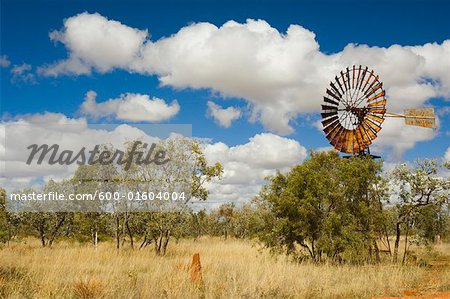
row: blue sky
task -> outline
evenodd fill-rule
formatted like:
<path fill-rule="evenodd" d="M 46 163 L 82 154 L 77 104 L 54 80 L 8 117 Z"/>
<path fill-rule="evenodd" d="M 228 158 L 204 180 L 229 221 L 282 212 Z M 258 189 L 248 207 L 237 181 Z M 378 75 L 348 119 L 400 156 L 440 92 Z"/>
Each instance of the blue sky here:
<path fill-rule="evenodd" d="M 6 55 L 11 65 L 1 69 L 1 113 L 4 119 L 24 114 L 41 113 L 45 111 L 62 113 L 70 117 L 79 117 L 79 109 L 87 91 L 94 90 L 97 94 L 97 102 L 115 99 L 126 92 L 143 94 L 164 99 L 167 103 L 176 98 L 181 110 L 164 123 L 191 123 L 194 136 L 211 138 L 213 142 L 223 142 L 230 146 L 246 143 L 253 135 L 274 130 L 259 121 L 249 122 L 247 112 L 227 128 L 219 126 L 212 117 L 207 115 L 207 101 L 211 100 L 224 108 L 235 107 L 248 112 L 249 101 L 242 97 L 225 97 L 211 88 L 179 88 L 171 86 L 160 86 L 158 75 L 131 73 L 127 70 L 116 68 L 105 73 L 93 72 L 89 75 L 65 75 L 49 77 L 38 74 L 36 68 L 67 58 L 68 52 L 62 43 L 54 42 L 49 39 L 49 32 L 63 28 L 64 20 L 83 12 L 97 13 L 110 20 L 115 20 L 127 26 L 141 30 L 147 29 L 152 42 L 177 33 L 180 29 L 193 23 L 206 22 L 219 26 L 230 20 L 245 24 L 247 18 L 262 19 L 283 34 L 291 24 L 298 24 L 313 32 L 323 54 L 339 53 L 350 43 L 367 45 L 371 47 L 388 47 L 394 44 L 405 46 L 418 46 L 431 42 L 441 43 L 450 37 L 450 20 L 448 16 L 450 5 L 448 1 L 244 1 L 112 1 L 1 1 L 1 54 Z M 322 133 L 312 124 L 319 119 L 318 112 L 297 115 L 289 120 L 294 132 L 283 136 L 296 140 L 304 147 L 312 149 L 329 146 Z M 412 148 L 404 151 L 402 158 L 409 160 L 427 157 L 443 157 L 449 145 L 449 112 L 440 117 L 441 125 L 435 137 L 423 142 L 416 142 Z M 14 79 L 11 70 L 13 66 L 25 63 L 31 66 L 32 80 Z M 442 96 L 423 101 L 424 105 L 433 105 L 439 112 L 449 105 Z M 321 99 L 314 99 L 320 108 Z M 381 155 L 389 155 L 387 151 L 381 151 Z"/>

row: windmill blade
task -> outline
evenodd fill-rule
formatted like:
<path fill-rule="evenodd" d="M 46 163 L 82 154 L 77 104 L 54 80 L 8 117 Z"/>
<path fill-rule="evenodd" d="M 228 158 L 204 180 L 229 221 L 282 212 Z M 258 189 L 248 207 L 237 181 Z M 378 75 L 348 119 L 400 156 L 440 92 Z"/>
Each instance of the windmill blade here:
<path fill-rule="evenodd" d="M 376 133 L 378 131 L 374 131 L 370 125 L 365 121 L 363 121 L 362 124 L 363 128 L 370 140 L 374 140 L 377 136 Z"/>
<path fill-rule="evenodd" d="M 367 99 L 367 102 L 370 102 L 377 99 L 381 97 L 384 97 L 385 95 L 385 91 L 383 90 L 382 92 L 377 94 L 372 97 Z M 370 107 L 370 104 L 369 105 Z"/>
<path fill-rule="evenodd" d="M 380 124 L 384 122 L 384 119 L 383 118 L 371 113 L 370 111 L 367 115 L 366 115 L 368 119 L 374 121 L 372 122 L 378 123 Z"/>
<path fill-rule="evenodd" d="M 336 106 L 340 105 L 339 104 L 339 103 L 328 98 L 324 96 L 324 101 L 330 104 L 332 104 Z"/>
<path fill-rule="evenodd" d="M 322 105 L 321 104 L 322 110 L 326 110 L 337 111 L 337 107 L 334 106 Z"/>
<path fill-rule="evenodd" d="M 328 95 L 329 95 L 339 102 L 340 102 L 340 97 L 336 96 L 331 90 L 327 89 L 327 91 L 326 91 Z"/>
<path fill-rule="evenodd" d="M 336 119 L 336 120 L 323 129 L 324 133 L 327 135 L 329 135 L 327 134 L 333 130 L 331 129 L 334 129 L 339 123 L 338 119 Z"/>
<path fill-rule="evenodd" d="M 338 134 L 343 128 L 341 124 L 339 124 L 333 128 L 326 136 L 326 138 L 330 141 L 331 145 L 333 141 Z"/>
<path fill-rule="evenodd" d="M 368 91 L 366 91 L 366 96 L 369 97 L 382 87 L 383 84 L 381 82 L 377 84 L 373 87 L 370 87 Z M 378 77 L 377 75 L 377 79 L 378 81 Z M 370 89 L 370 93 L 369 91 Z"/>
<path fill-rule="evenodd" d="M 327 118 L 331 116 L 337 115 L 337 110 L 332 112 L 327 112 L 321 113 L 322 118 Z"/>
<path fill-rule="evenodd" d="M 365 91 L 366 89 L 366 87 L 372 77 L 374 73 L 373 74 L 373 69 L 369 74 L 369 76 L 363 88 L 362 87 L 362 91 Z"/>
<path fill-rule="evenodd" d="M 335 147 L 338 151 L 342 151 L 345 139 L 346 139 L 347 130 L 344 128 L 340 133 L 336 141 L 334 139 L 333 142 L 335 141 L 334 145 Z"/>
<path fill-rule="evenodd" d="M 335 79 L 339 86 L 341 90 L 342 94 L 344 94 L 345 93 L 340 82 L 338 77 L 336 76 L 335 75 Z M 342 72 L 341 73 L 342 75 Z"/>
<path fill-rule="evenodd" d="M 350 71 L 348 67 L 347 67 L 346 71 L 347 69 L 346 75 L 347 79 L 348 89 L 349 90 L 351 89 L 350 82 Z"/>
<path fill-rule="evenodd" d="M 377 133 L 381 130 L 381 126 L 380 126 L 375 122 L 370 119 L 366 119 L 363 123 L 365 123 L 375 134 Z"/>
<path fill-rule="evenodd" d="M 364 82 L 366 75 L 368 71 L 368 67 L 366 65 L 366 68 L 365 68 L 361 77 L 361 82 L 360 80 L 359 88 L 357 89 L 361 90 L 361 87 Z"/>
<path fill-rule="evenodd" d="M 354 90 L 355 84 L 355 65 L 353 65 L 353 69 L 352 82 L 352 87 Z"/>
<path fill-rule="evenodd" d="M 386 113 L 386 109 L 384 109 L 377 107 L 373 107 L 369 108 L 370 113 L 375 114 L 379 114 L 384 115 Z"/>
<path fill-rule="evenodd" d="M 346 139 L 344 143 L 344 151 L 347 153 L 351 154 L 353 153 L 354 145 L 355 135 L 353 130 L 348 130 L 346 135 Z"/>
<path fill-rule="evenodd" d="M 364 93 L 366 96 L 367 94 L 367 92 L 372 89 L 373 85 L 378 81 L 379 76 L 377 74 L 374 79 L 371 83 L 367 89 Z"/>
<path fill-rule="evenodd" d="M 338 116 L 336 115 L 332 117 L 324 120 L 323 119 L 322 124 L 324 128 L 329 126 L 332 123 L 337 120 L 338 120 Z"/>
<path fill-rule="evenodd" d="M 361 64 L 358 69 L 358 74 L 357 78 L 356 85 L 355 89 L 358 89 L 358 87 L 360 80 L 362 68 Z"/>
<path fill-rule="evenodd" d="M 356 132 L 356 136 L 360 145 L 367 146 L 371 144 L 372 142 L 364 131 L 363 127 L 361 125 L 357 127 Z"/>
<path fill-rule="evenodd" d="M 387 101 L 382 82 L 379 80 L 379 76 L 366 66 L 356 65 L 352 65 L 340 71 L 335 77 L 326 90 L 326 94 L 322 105 L 321 122 L 323 126 L 323 130 L 330 143 L 339 151 L 350 154 L 365 154 L 368 147 L 373 141 L 377 137 L 377 133 L 381 130 L 381 125 L 388 114 L 386 111 L 386 105 Z"/>
<path fill-rule="evenodd" d="M 372 107 L 385 107 L 387 102 L 388 101 L 384 99 L 384 100 L 379 101 L 375 102 L 372 103 L 367 106 L 367 107 L 371 108 Z"/>
<path fill-rule="evenodd" d="M 342 98 L 342 95 L 341 94 L 335 85 L 331 82 L 330 81 L 330 85 L 334 91 L 338 96 L 340 98 Z"/>

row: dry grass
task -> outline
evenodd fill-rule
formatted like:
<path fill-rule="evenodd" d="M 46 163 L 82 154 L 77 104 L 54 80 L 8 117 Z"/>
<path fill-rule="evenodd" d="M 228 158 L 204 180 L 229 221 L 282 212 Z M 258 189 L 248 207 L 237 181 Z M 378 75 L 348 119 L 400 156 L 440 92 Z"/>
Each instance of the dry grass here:
<path fill-rule="evenodd" d="M 101 243 L 97 251 L 86 245 L 59 243 L 52 249 L 40 248 L 36 240 L 28 240 L 26 244 L 12 244 L 7 248 L 0 249 L 0 298 L 186 298 L 325 298 L 367 298 L 386 295 L 402 295 L 405 290 L 434 286 L 433 290 L 442 291 L 450 288 L 450 282 L 444 280 L 450 273 L 448 267 L 433 272 L 430 267 L 381 265 L 375 266 L 343 266 L 300 264 L 294 263 L 283 257 L 276 258 L 252 245 L 251 241 L 226 240 L 207 238 L 196 241 L 184 240 L 170 246 L 168 255 L 164 257 L 156 256 L 148 250 L 136 250 L 124 249 L 117 253 L 112 243 Z M 188 269 L 192 256 L 196 252 L 200 253 L 205 287 L 199 289 L 192 285 Z M 450 252 L 448 246 L 439 249 L 443 252 Z"/>

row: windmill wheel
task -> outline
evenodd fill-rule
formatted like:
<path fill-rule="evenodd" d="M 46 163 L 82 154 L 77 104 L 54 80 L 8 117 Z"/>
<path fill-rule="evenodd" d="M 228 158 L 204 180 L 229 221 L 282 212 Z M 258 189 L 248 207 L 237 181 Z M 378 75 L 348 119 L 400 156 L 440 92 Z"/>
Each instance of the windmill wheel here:
<path fill-rule="evenodd" d="M 363 154 L 368 147 L 376 137 L 384 120 L 386 101 L 385 92 L 378 75 L 374 74 L 374 71 L 362 66 L 358 67 L 354 66 L 351 68 L 347 68 L 334 78 L 326 92 L 321 114 L 323 127 L 326 137 L 330 142 L 338 151 L 353 154 Z"/>

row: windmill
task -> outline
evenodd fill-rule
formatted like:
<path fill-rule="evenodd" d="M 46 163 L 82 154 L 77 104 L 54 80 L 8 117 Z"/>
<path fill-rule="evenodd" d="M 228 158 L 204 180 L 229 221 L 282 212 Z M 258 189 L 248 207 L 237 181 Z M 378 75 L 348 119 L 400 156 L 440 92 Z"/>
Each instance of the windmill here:
<path fill-rule="evenodd" d="M 350 69 L 349 67 L 337 74 L 327 90 L 322 107 L 322 120 L 323 130 L 327 138 L 337 151 L 357 156 L 366 155 L 370 155 L 370 151 L 369 147 L 377 136 L 386 117 L 400 118 L 404 118 L 406 125 L 419 126 L 429 128 L 435 128 L 434 108 L 406 109 L 403 114 L 390 113 L 386 111 L 386 94 L 379 76 L 367 67 L 353 65 Z"/>

